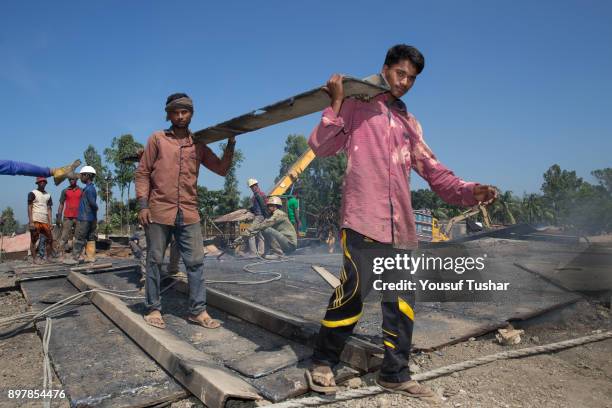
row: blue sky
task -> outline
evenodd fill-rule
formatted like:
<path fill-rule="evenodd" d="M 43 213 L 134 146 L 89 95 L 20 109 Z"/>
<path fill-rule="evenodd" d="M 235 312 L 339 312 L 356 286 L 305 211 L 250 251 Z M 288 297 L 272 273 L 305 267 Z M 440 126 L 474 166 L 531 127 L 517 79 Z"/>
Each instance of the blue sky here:
<path fill-rule="evenodd" d="M 32 1 L 28 2 L 2 2 L 0 34 L 0 109 L 3 125 L 0 159 L 13 159 L 54 166 L 78 158 L 90 142 L 102 153 L 114 137 L 129 132 L 143 144 L 153 130 L 165 127 L 163 105 L 167 95 L 181 90 L 193 96 L 196 110 L 191 129 L 198 130 L 323 84 L 334 71 L 361 77 L 380 71 L 386 50 L 395 43 L 415 44 L 426 56 L 426 68 L 404 100 L 423 125 L 426 140 L 441 161 L 465 179 L 490 183 L 519 194 L 539 191 L 543 172 L 555 162 L 592 182 L 590 170 L 612 166 L 612 80 L 612 2 L 606 1 L 502 1 L 372 2 L 269 2 L 133 1 L 62 2 Z M 308 135 L 320 116 L 316 114 L 239 137 L 238 144 L 247 158 L 238 172 L 243 194 L 248 193 L 244 180 L 255 176 L 267 191 L 277 176 L 286 136 L 292 132 Z M 2 176 L 0 208 L 12 206 L 21 222 L 26 221 L 26 194 L 35 186 L 30 178 Z M 219 189 L 224 179 L 202 170 L 199 184 Z M 422 188 L 427 184 L 415 175 L 412 188 Z M 62 187 L 48 186 L 56 202 Z"/>

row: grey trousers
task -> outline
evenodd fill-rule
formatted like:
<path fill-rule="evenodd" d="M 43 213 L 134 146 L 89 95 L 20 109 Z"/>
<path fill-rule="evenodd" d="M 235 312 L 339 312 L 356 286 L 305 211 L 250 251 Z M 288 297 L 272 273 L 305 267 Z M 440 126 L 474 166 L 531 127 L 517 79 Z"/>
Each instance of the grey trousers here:
<path fill-rule="evenodd" d="M 83 249 L 87 242 L 92 241 L 96 241 L 97 233 L 96 235 L 97 225 L 97 221 L 77 221 L 72 255 L 74 259 L 78 259 Z"/>
<path fill-rule="evenodd" d="M 260 233 L 256 235 L 251 237 L 248 239 L 249 251 L 253 254 L 258 254 L 262 255 L 265 251 L 265 246 L 263 237 Z M 262 216 L 257 214 L 254 218 L 252 225 L 254 226 L 264 221 L 266 219 Z"/>
<path fill-rule="evenodd" d="M 184 225 L 182 221 L 182 215 L 179 211 L 174 225 L 168 225 L 153 223 L 145 226 L 147 249 L 145 289 L 146 305 L 149 310 L 161 310 L 161 297 L 160 293 L 161 273 L 165 252 L 172 235 L 173 235 L 186 268 L 189 288 L 189 313 L 197 315 L 206 309 L 206 295 L 203 268 L 204 255 L 201 228 L 199 223 Z"/>
<path fill-rule="evenodd" d="M 286 237 L 278 231 L 270 227 L 268 227 L 261 232 L 264 238 L 266 250 L 266 253 L 271 252 L 279 255 L 292 253 L 296 250 L 295 246 L 289 242 L 288 238 Z"/>
<path fill-rule="evenodd" d="M 67 245 L 68 241 L 75 238 L 76 233 L 77 223 L 78 223 L 76 218 L 64 218 L 62 224 L 62 228 L 60 241 L 59 248 L 60 251 L 65 251 L 69 249 Z"/>

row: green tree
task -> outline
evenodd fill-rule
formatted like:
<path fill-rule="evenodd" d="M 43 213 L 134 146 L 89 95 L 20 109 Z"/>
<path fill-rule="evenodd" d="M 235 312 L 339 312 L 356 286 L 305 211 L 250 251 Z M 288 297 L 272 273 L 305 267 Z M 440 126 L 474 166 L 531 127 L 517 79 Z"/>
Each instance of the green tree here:
<path fill-rule="evenodd" d="M 500 192 L 496 201 L 488 207 L 488 211 L 490 219 L 494 223 L 507 225 L 516 223 L 515 215 L 517 215 L 522 211 L 521 200 L 512 194 L 512 191 L 507 191 L 503 193 Z"/>
<path fill-rule="evenodd" d="M 223 193 L 223 190 L 210 190 L 203 186 L 197 186 L 197 192 L 198 210 L 201 220 L 203 220 L 208 217 L 212 217 L 217 213 L 217 209 L 219 205 L 219 202 Z"/>
<path fill-rule="evenodd" d="M 252 197 L 250 196 L 244 196 L 240 199 L 240 203 L 239 207 L 242 208 L 247 209 L 251 207 L 252 203 Z"/>
<path fill-rule="evenodd" d="M 18 229 L 20 228 L 19 223 L 15 218 L 13 209 L 11 207 L 7 207 L 7 208 L 3 210 L 0 216 L 2 220 L 2 224 L 0 228 L 3 235 L 10 235 L 17 232 Z"/>
<path fill-rule="evenodd" d="M 96 171 L 96 177 L 94 180 L 94 184 L 97 189 L 99 197 L 105 203 L 105 207 L 110 207 L 110 202 L 112 202 L 112 190 L 115 184 L 111 171 L 108 168 L 103 162 L 101 157 L 93 145 L 90 144 L 84 152 L 84 156 L 85 164 L 93 167 Z M 108 233 L 109 224 L 105 222 L 105 233 Z"/>
<path fill-rule="evenodd" d="M 587 235 L 600 234 L 611 230 L 612 222 L 612 199 L 606 188 L 602 185 L 594 185 L 584 182 L 579 188 L 575 196 L 574 204 L 570 211 L 565 223 L 571 230 L 580 235 Z"/>
<path fill-rule="evenodd" d="M 533 193 L 523 197 L 521 203 L 521 209 L 519 212 L 519 221 L 531 224 L 550 223 L 554 221 L 554 215 L 551 209 L 547 206 L 546 202 L 541 195 Z"/>
<path fill-rule="evenodd" d="M 448 219 L 460 214 L 465 209 L 444 202 L 436 193 L 429 189 L 421 189 L 417 190 L 411 191 L 411 200 L 413 209 L 427 209 L 431 210 L 433 216 L 438 219 Z"/>
<path fill-rule="evenodd" d="M 127 190 L 127 200 L 130 201 L 130 187 L 134 180 L 134 175 L 137 164 L 131 161 L 126 161 L 125 158 L 136 155 L 138 150 L 144 147 L 143 145 L 135 141 L 131 134 L 125 134 L 112 139 L 111 147 L 105 149 L 104 153 L 107 161 L 113 164 L 114 168 L 115 181 L 120 190 L 121 202 L 124 202 L 125 194 Z M 121 207 L 120 220 L 126 219 L 128 226 L 128 234 L 130 225 L 129 214 L 125 218 L 123 211 L 126 207 Z"/>
<path fill-rule="evenodd" d="M 240 204 L 240 194 L 238 188 L 238 181 L 236 175 L 236 170 L 243 161 L 244 157 L 240 149 L 236 149 L 233 158 L 232 163 L 225 178 L 224 187 L 218 202 L 217 213 L 219 215 L 227 214 L 238 209 Z M 226 143 L 222 143 L 220 146 L 222 151 L 224 151 L 226 147 Z"/>
<path fill-rule="evenodd" d="M 112 199 L 112 189 L 114 186 L 114 180 L 112 180 L 112 174 L 108 168 L 103 162 L 101 157 L 93 145 L 89 145 L 84 152 L 84 156 L 85 164 L 93 167 L 96 171 L 96 177 L 94 183 L 100 193 L 101 199 L 106 202 L 108 196 L 108 200 Z M 106 180 L 110 178 L 110 180 Z"/>
<path fill-rule="evenodd" d="M 346 166 L 346 155 L 342 153 L 334 156 L 324 158 L 316 157 L 300 176 L 293 187 L 299 187 L 301 211 L 309 216 L 312 222 L 308 224 L 315 224 L 319 215 L 325 213 L 327 217 L 339 222 L 339 214 L 342 192 L 342 183 Z M 287 137 L 284 149 L 285 153 L 281 160 L 277 181 L 284 176 L 292 164 L 309 148 L 306 138 L 302 135 L 291 134 Z"/>
<path fill-rule="evenodd" d="M 600 169 L 592 171 L 591 173 L 598 181 L 607 191 L 608 193 L 612 195 L 612 168 L 603 168 L 605 169 Z"/>
<path fill-rule="evenodd" d="M 300 156 L 306 152 L 309 148 L 306 138 L 302 135 L 294 134 L 289 134 L 286 140 L 284 151 L 285 153 L 281 159 L 281 163 L 279 173 L 275 180 L 277 182 L 287 173 L 290 168 L 297 160 Z"/>
<path fill-rule="evenodd" d="M 565 223 L 570 211 L 574 204 L 575 195 L 583 182 L 582 178 L 577 177 L 575 171 L 570 171 L 562 170 L 559 165 L 554 164 L 543 174 L 544 182 L 541 188 L 544 194 L 544 199 L 547 200 L 554 214 L 555 223 L 559 225 Z"/>

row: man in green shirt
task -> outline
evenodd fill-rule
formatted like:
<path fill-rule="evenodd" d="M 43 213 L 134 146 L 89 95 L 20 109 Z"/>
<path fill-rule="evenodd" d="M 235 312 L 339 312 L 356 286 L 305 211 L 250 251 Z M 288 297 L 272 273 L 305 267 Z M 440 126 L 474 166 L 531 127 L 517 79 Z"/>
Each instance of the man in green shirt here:
<path fill-rule="evenodd" d="M 268 198 L 267 206 L 271 216 L 260 223 L 251 226 L 246 232 L 246 237 L 240 237 L 237 241 L 242 242 L 244 238 L 247 238 L 261 232 L 264 238 L 266 251 L 265 259 L 277 259 L 281 256 L 295 251 L 297 247 L 297 236 L 296 231 L 286 214 L 281 210 L 282 202 L 279 197 L 274 196 Z"/>
<path fill-rule="evenodd" d="M 290 221 L 293 226 L 298 233 L 300 228 L 299 209 L 299 202 L 297 198 L 298 191 L 294 191 L 289 198 L 287 202 L 287 214 Z"/>

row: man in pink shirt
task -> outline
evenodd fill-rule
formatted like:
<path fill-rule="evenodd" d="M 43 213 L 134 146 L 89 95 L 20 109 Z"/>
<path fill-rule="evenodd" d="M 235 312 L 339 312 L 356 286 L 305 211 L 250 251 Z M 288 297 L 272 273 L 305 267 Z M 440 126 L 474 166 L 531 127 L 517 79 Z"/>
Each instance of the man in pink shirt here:
<path fill-rule="evenodd" d="M 332 369 L 339 361 L 340 353 L 362 314 L 363 301 L 371 289 L 374 278 L 373 258 L 409 254 L 418 247 L 410 191 L 410 172 L 413 168 L 443 200 L 454 205 L 469 206 L 494 200 L 497 192 L 493 187 L 464 181 L 440 163 L 424 141 L 422 127 L 400 99 L 412 86 L 424 67 L 424 57 L 416 48 L 401 44 L 393 47 L 388 51 L 381 73 L 390 90 L 369 100 L 344 97 L 341 75 L 333 75 L 325 86 L 331 98 L 331 105 L 323 111 L 321 122 L 310 135 L 309 144 L 317 156 L 331 156 L 343 151 L 347 156 L 347 166 L 344 178 L 341 216 L 342 242 L 344 257 L 341 281 L 331 298 L 315 344 L 312 368 L 306 372 L 307 381 L 315 392 L 332 392 L 336 389 Z M 410 378 L 408 363 L 412 337 L 414 314 L 414 292 L 385 292 L 381 304 L 383 315 L 382 331 L 385 354 L 378 380 L 379 385 L 387 390 L 417 397 L 432 397 L 434 392 Z M 384 271 L 382 277 L 383 281 L 396 282 L 411 276 L 400 271 Z"/>

